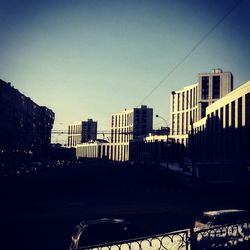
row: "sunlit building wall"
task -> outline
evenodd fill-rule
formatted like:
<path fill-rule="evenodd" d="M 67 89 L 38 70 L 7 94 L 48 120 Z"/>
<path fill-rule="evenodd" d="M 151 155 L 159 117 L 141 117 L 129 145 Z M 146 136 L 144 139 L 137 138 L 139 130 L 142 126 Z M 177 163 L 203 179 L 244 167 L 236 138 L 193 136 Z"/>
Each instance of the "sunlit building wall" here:
<path fill-rule="evenodd" d="M 104 140 L 98 139 L 95 141 L 89 142 L 76 145 L 76 156 L 78 159 L 80 158 L 84 158 L 103 159 L 109 159 L 109 154 L 111 146 L 109 142 Z"/>
<path fill-rule="evenodd" d="M 77 144 L 81 143 L 82 137 L 82 122 L 76 122 L 68 126 L 68 146 L 69 148 L 74 147 L 76 147 Z"/>
<path fill-rule="evenodd" d="M 206 116 L 205 115 L 206 111 L 206 107 L 207 107 L 230 92 L 233 88 L 233 77 L 231 72 L 224 72 L 220 69 L 215 69 L 210 73 L 198 73 L 198 83 L 184 87 L 183 89 L 178 91 L 174 91 L 171 95 L 171 106 L 170 104 L 171 112 L 171 135 L 175 137 L 176 141 L 185 145 L 187 145 L 188 136 L 188 132 L 192 129 L 192 124 Z"/>
<path fill-rule="evenodd" d="M 89 120 L 78 122 L 76 122 L 68 126 L 68 147 L 76 147 L 77 144 L 84 143 L 90 141 L 95 141 L 97 138 L 97 122 L 92 120 L 93 119 L 87 119 Z"/>
<path fill-rule="evenodd" d="M 134 108 L 130 110 L 126 110 L 113 114 L 111 120 L 111 147 L 110 156 L 109 156 L 111 160 L 120 161 L 127 161 L 129 158 L 129 141 L 135 139 L 145 136 L 152 131 L 153 123 L 153 109 L 149 108 L 145 105 L 143 105 L 139 108 Z"/>
<path fill-rule="evenodd" d="M 94 142 L 84 143 L 79 143 L 75 142 L 76 152 L 78 158 L 82 157 L 85 158 L 96 158 L 107 159 L 115 161 L 129 161 L 129 142 L 134 139 L 142 138 L 152 131 L 153 121 L 153 109 L 143 105 L 139 108 L 135 108 L 130 110 L 126 110 L 113 114 L 112 113 L 111 126 L 111 137 L 110 142 L 105 142 L 98 140 Z"/>

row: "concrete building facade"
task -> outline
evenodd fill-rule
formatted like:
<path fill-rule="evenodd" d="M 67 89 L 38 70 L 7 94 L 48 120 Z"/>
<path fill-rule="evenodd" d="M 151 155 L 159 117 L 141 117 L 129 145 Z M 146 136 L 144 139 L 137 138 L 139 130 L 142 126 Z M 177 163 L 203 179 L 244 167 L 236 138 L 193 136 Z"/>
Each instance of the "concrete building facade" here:
<path fill-rule="evenodd" d="M 117 113 L 112 114 L 111 121 L 111 137 L 110 142 L 103 142 L 87 143 L 83 143 L 76 146 L 77 156 L 78 158 L 83 157 L 90 158 L 106 158 L 110 160 L 117 161 L 125 161 L 129 160 L 129 142 L 134 139 L 137 139 L 144 136 L 152 131 L 153 121 L 153 109 L 143 105 L 139 108 L 134 108 L 129 110 L 125 110 Z"/>
<path fill-rule="evenodd" d="M 201 119 L 205 116 L 206 108 L 210 105 L 230 92 L 233 88 L 233 77 L 231 72 L 224 72 L 220 69 L 215 69 L 210 73 L 198 73 L 198 83 L 184 87 L 184 89 L 177 91 L 173 91 L 171 95 L 171 135 L 174 136 L 178 143 L 183 143 L 181 144 L 187 145 L 188 133 L 192 128 L 192 124 Z"/>
<path fill-rule="evenodd" d="M 76 147 L 76 157 L 79 158 L 84 158 L 103 159 L 109 159 L 111 145 L 110 144 L 108 141 L 98 139 L 98 140 L 91 142 L 79 144 Z"/>
<path fill-rule="evenodd" d="M 88 119 L 87 121 L 83 121 L 82 124 L 82 142 L 95 141 L 97 138 L 97 121 L 93 121 L 92 119 Z"/>
<path fill-rule="evenodd" d="M 129 110 L 125 110 L 117 113 L 112 114 L 111 121 L 111 143 L 112 145 L 110 155 L 111 160 L 123 161 L 127 161 L 129 158 L 129 141 L 132 140 L 137 139 L 144 136 L 152 131 L 153 127 L 153 109 L 149 108 L 145 105 L 143 105 L 139 108 L 134 108 Z"/>
<path fill-rule="evenodd" d="M 250 127 L 250 80 L 234 90 L 206 108 L 206 116 L 194 124 L 194 153 L 197 161 L 246 161 L 250 161 L 249 151 Z"/>
<path fill-rule="evenodd" d="M 89 141 L 95 141 L 97 138 L 97 122 L 92 120 L 93 119 L 89 119 L 86 121 L 76 122 L 68 126 L 68 147 L 76 147 L 76 145 L 81 143 L 85 143 Z"/>
<path fill-rule="evenodd" d="M 145 135 L 151 132 L 153 128 L 152 129 L 153 123 L 153 109 L 151 108 L 147 108 L 147 106 L 143 104 L 140 108 L 136 108 L 128 110 L 124 109 L 126 110 L 113 114 L 112 113 L 111 124 L 111 143 L 128 143 L 130 139 L 131 140 L 133 139 L 137 139 L 141 136 Z"/>
<path fill-rule="evenodd" d="M 52 110 L 44 106 L 40 106 L 13 87 L 10 83 L 0 80 L 0 115 L 1 119 L 0 126 L 0 150 L 2 153 L 7 152 L 13 152 L 25 155 L 25 154 L 34 155 L 38 157 L 42 157 L 47 155 L 50 148 L 51 136 L 51 131 L 53 126 L 55 114 Z"/>

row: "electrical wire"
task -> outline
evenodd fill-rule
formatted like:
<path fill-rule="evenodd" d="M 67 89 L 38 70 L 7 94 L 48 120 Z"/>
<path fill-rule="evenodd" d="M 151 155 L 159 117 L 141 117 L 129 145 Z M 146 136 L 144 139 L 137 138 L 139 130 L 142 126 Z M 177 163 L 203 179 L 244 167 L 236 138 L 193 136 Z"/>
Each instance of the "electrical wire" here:
<path fill-rule="evenodd" d="M 137 106 L 137 107 L 141 106 L 144 102 L 146 100 L 164 83 L 187 58 L 202 44 L 217 27 L 234 11 L 243 0 L 240 0 L 236 2 L 222 18 L 218 20 L 206 34 L 197 42 L 181 60 L 177 62 L 174 66 L 162 79 L 151 91 L 147 94 Z"/>

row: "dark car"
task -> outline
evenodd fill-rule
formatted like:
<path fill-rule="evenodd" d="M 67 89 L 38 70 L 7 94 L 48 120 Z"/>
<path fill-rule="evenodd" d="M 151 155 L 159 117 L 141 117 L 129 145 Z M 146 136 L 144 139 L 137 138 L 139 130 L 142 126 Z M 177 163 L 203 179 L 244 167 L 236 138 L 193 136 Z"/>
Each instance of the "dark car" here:
<path fill-rule="evenodd" d="M 84 221 L 77 225 L 72 235 L 71 240 L 70 250 L 77 249 L 83 247 L 96 245 L 103 244 L 131 239 L 142 237 L 146 235 L 146 231 L 139 228 L 135 226 L 123 219 L 115 219 L 104 218 L 96 220 L 92 220 L 84 222 Z"/>
<path fill-rule="evenodd" d="M 202 214 L 195 222 L 195 228 L 198 229 L 202 229 L 209 228 L 222 225 L 236 223 L 240 221 L 245 221 L 243 220 L 249 219 L 249 215 L 248 211 L 244 210 L 232 209 L 228 209 L 224 210 L 208 211 L 207 211 Z"/>
<path fill-rule="evenodd" d="M 245 210 L 231 209 L 226 210 L 208 211 L 203 213 L 195 222 L 194 229 L 197 239 L 198 249 L 207 249 L 219 247 L 229 247 L 243 242 L 244 240 L 249 239 L 249 212 Z"/>

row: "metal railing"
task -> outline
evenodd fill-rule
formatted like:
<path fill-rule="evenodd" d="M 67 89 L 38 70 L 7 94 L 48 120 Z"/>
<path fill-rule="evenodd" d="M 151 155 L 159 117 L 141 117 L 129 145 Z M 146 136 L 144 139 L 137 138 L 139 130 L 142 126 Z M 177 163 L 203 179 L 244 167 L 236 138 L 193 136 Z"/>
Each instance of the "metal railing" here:
<path fill-rule="evenodd" d="M 149 250 L 166 249 L 164 250 L 173 249 L 181 249 L 186 250 L 190 249 L 189 247 L 190 231 L 191 230 L 187 229 L 185 230 L 184 230 L 162 234 L 151 236 L 140 238 L 117 242 L 87 247 L 79 248 L 78 249 L 84 249 L 107 250 L 144 250 L 151 249 Z"/>
<path fill-rule="evenodd" d="M 81 247 L 77 249 L 112 250 L 195 250 L 199 249 L 206 250 L 218 248 L 221 249 L 226 249 L 230 248 L 237 249 L 238 246 L 247 245 L 247 248 L 239 248 L 242 249 L 250 249 L 250 221 L 240 223 L 220 226 L 211 228 L 203 229 L 192 228 L 168 233 L 123 241 L 116 242 L 86 247 Z"/>
<path fill-rule="evenodd" d="M 233 224 L 228 224 L 226 225 L 213 227 L 205 229 L 198 230 L 194 232 L 193 233 L 192 249 L 199 249 L 230 248 L 234 248 L 239 247 L 244 244 L 248 244 L 250 250 L 250 221 L 246 221 L 241 223 Z"/>

